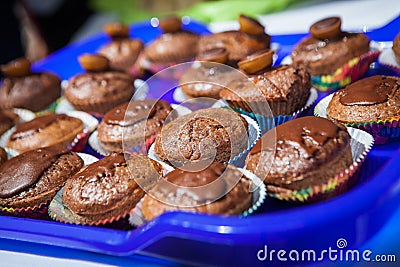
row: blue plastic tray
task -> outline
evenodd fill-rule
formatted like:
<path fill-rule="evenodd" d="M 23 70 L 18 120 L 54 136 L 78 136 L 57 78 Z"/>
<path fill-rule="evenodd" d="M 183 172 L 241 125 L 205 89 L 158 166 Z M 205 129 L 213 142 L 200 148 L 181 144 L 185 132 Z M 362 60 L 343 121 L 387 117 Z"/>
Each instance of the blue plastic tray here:
<path fill-rule="evenodd" d="M 127 256 L 137 253 L 171 259 L 181 262 L 202 264 L 251 266 L 264 263 L 257 260 L 257 252 L 266 245 L 271 249 L 309 249 L 320 250 L 335 246 L 338 238 L 345 238 L 348 244 L 347 248 L 359 248 L 380 230 L 397 209 L 400 198 L 400 169 L 398 165 L 400 158 L 400 141 L 374 148 L 363 165 L 357 185 L 348 192 L 336 198 L 317 204 L 296 207 L 283 204 L 276 200 L 268 199 L 260 211 L 248 218 L 210 216 L 177 212 L 165 214 L 137 229 L 129 231 L 124 231 L 93 227 L 70 225 L 54 222 L 16 218 L 4 216 L 0 218 L 0 238 L 81 250 L 121 256 Z M 33 66 L 39 70 L 50 70 L 57 73 L 64 79 L 82 71 L 76 60 L 77 56 L 84 52 L 92 52 L 108 40 L 100 33 L 94 37 L 67 47 Z M 400 28 L 400 16 L 385 27 L 366 33 L 375 41 L 391 41 Z M 290 52 L 294 45 L 304 34 L 273 37 L 273 42 L 280 43 L 278 62 Z M 159 31 L 151 27 L 148 22 L 132 25 L 131 34 L 148 42 L 158 35 Z M 376 63 L 367 75 L 379 74 L 394 75 L 393 73 Z M 207 29 L 201 24 L 190 22 L 186 28 L 199 33 L 208 33 Z M 326 94 L 321 93 L 319 99 Z"/>

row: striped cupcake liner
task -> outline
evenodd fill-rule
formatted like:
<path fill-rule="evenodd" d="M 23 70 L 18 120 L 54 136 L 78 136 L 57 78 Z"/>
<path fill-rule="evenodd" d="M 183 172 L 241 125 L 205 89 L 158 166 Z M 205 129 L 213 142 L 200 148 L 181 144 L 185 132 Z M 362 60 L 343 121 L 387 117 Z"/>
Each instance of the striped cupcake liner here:
<path fill-rule="evenodd" d="M 347 191 L 356 183 L 358 176 L 357 174 L 371 148 L 374 144 L 374 140 L 372 136 L 366 132 L 355 128 L 347 127 L 348 131 L 351 137 L 350 147 L 351 147 L 353 162 L 349 167 L 341 171 L 333 177 L 321 184 L 308 186 L 309 187 L 298 190 L 293 190 L 274 186 L 266 185 L 268 196 L 281 200 L 290 202 L 303 203 L 312 203 L 327 199 L 341 194 Z"/>
<path fill-rule="evenodd" d="M 265 116 L 260 114 L 254 113 L 250 113 L 243 110 L 242 108 L 238 107 L 231 106 L 231 108 L 237 112 L 248 116 L 257 121 L 260 127 L 262 134 L 266 133 L 268 131 L 273 128 L 290 120 L 292 120 L 298 117 L 303 113 L 307 111 L 316 101 L 318 97 L 318 93 L 316 89 L 311 88 L 309 97 L 304 107 L 296 111 L 290 115 Z"/>
<path fill-rule="evenodd" d="M 381 51 L 369 51 L 369 52 L 358 57 L 354 58 L 350 60 L 340 68 L 335 71 L 332 75 L 314 76 L 311 77 L 312 85 L 316 88 L 321 91 L 325 91 L 338 89 L 347 85 L 363 77 L 368 70 L 371 63 L 375 61 L 378 57 Z"/>
<path fill-rule="evenodd" d="M 245 217 L 249 216 L 255 213 L 261 207 L 264 202 L 267 195 L 266 190 L 265 184 L 256 176 L 250 172 L 241 168 L 237 169 L 244 174 L 247 178 L 251 180 L 250 191 L 252 194 L 252 203 L 250 207 L 239 215 L 237 216 Z M 130 214 L 129 218 L 129 222 L 133 227 L 138 227 L 148 222 L 145 218 L 142 211 L 142 205 L 144 199 L 143 197 Z M 190 212 L 195 213 L 191 211 L 181 210 L 185 212 Z M 233 214 L 228 216 L 234 216 Z M 217 215 L 216 213 L 212 215 Z"/>
<path fill-rule="evenodd" d="M 365 131 L 372 135 L 375 140 L 375 144 L 379 145 L 394 141 L 400 139 L 400 116 L 398 117 L 390 118 L 382 120 L 373 121 L 356 123 L 341 123 L 345 125 L 345 126 L 357 128 Z M 332 99 L 333 95 L 332 93 L 321 100 L 316 106 L 314 110 L 314 115 L 317 116 L 330 119 L 327 115 L 326 111 L 329 104 Z"/>

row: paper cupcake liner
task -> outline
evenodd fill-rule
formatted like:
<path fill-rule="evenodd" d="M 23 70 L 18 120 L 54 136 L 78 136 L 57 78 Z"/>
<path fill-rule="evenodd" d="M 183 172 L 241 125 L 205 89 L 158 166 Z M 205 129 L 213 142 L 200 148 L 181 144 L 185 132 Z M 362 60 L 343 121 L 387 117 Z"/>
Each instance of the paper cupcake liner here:
<path fill-rule="evenodd" d="M 359 79 L 365 75 L 369 68 L 369 65 L 377 59 L 381 51 L 369 51 L 369 52 L 358 57 L 354 58 L 350 60 L 340 68 L 335 71 L 332 75 L 314 76 L 311 77 L 311 80 L 314 87 L 321 91 L 325 91 L 337 89 L 345 86 Z"/>
<path fill-rule="evenodd" d="M 280 187 L 273 186 L 274 189 L 278 189 L 279 193 L 268 192 L 271 187 L 267 185 L 267 195 L 276 199 L 292 202 L 311 203 L 327 199 L 328 198 L 336 196 L 346 191 L 356 182 L 359 169 L 373 145 L 374 140 L 372 136 L 366 132 L 355 128 L 348 127 L 347 129 L 351 137 L 350 145 L 351 147 L 353 162 L 349 167 L 344 170 L 338 172 L 338 174 L 321 184 L 312 186 L 298 190 L 285 189 Z"/>
<path fill-rule="evenodd" d="M 399 117 L 384 119 L 386 120 L 380 120 L 367 122 L 355 123 L 341 123 L 347 126 L 357 128 L 365 131 L 372 135 L 375 140 L 375 144 L 379 145 L 382 144 L 400 139 L 400 115 Z M 328 118 L 326 111 L 329 104 L 334 94 L 330 94 L 321 100 L 316 106 L 314 110 L 314 115 L 319 117 Z"/>
<path fill-rule="evenodd" d="M 6 207 L 0 206 L 0 215 L 19 217 L 35 219 L 48 219 L 48 214 L 47 216 L 48 208 L 48 204 L 50 201 L 49 202 L 40 204 L 39 206 L 30 207 L 22 208 L 16 208 Z"/>
<path fill-rule="evenodd" d="M 35 118 L 35 113 L 34 113 L 31 111 L 26 109 L 14 108 L 13 107 L 13 112 L 18 115 L 18 116 L 22 122 L 26 122 L 31 120 Z"/>
<path fill-rule="evenodd" d="M 259 126 L 256 121 L 248 116 L 241 114 L 242 117 L 247 121 L 248 125 L 248 145 L 247 149 L 246 149 L 227 162 L 225 163 L 230 164 L 232 164 L 238 167 L 244 166 L 244 163 L 246 155 L 261 137 L 261 130 Z M 154 151 L 154 142 L 150 147 L 148 151 L 148 157 L 160 163 L 164 164 L 168 164 L 159 158 Z"/>
<path fill-rule="evenodd" d="M 89 114 L 84 112 L 78 111 L 71 111 L 66 113 L 69 116 L 74 117 L 79 119 L 83 121 L 84 127 L 83 132 L 78 134 L 70 145 L 67 146 L 67 149 L 77 152 L 78 152 L 82 151 L 85 147 L 87 143 L 88 139 L 90 135 L 98 125 L 98 120 Z"/>
<path fill-rule="evenodd" d="M 266 188 L 264 183 L 256 176 L 250 172 L 244 169 L 238 168 L 238 170 L 244 174 L 248 178 L 252 181 L 250 192 L 252 192 L 252 203 L 250 207 L 239 215 L 237 216 L 245 217 L 249 216 L 256 212 L 261 206 L 264 202 L 266 197 Z M 147 221 L 142 212 L 142 205 L 144 198 L 144 196 L 130 214 L 129 218 L 129 222 L 133 227 L 138 227 L 148 222 Z M 183 211 L 188 212 L 194 213 L 196 212 L 190 211 Z M 214 215 L 219 215 L 217 214 L 211 214 Z M 234 215 L 228 215 L 231 216 L 236 216 Z"/>
<path fill-rule="evenodd" d="M 133 208 L 116 216 L 111 217 L 102 219 L 98 221 L 90 223 L 82 223 L 75 217 L 73 212 L 64 204 L 62 198 L 62 194 L 63 188 L 61 188 L 50 203 L 48 209 L 48 215 L 53 220 L 65 223 L 82 225 L 97 226 L 102 226 L 121 229 L 125 228 L 129 225 L 127 221 L 128 216 L 132 212 Z"/>
<path fill-rule="evenodd" d="M 240 107 L 232 106 L 232 109 L 241 114 L 246 115 L 257 121 L 260 127 L 263 134 L 274 127 L 275 127 L 288 121 L 296 118 L 304 112 L 306 111 L 314 104 L 318 97 L 318 93 L 316 89 L 312 88 L 311 87 L 310 94 L 304 107 L 296 111 L 290 115 L 280 115 L 271 117 L 264 116 L 260 114 L 247 112 Z"/>
<path fill-rule="evenodd" d="M 396 60 L 395 54 L 391 48 L 387 48 L 389 49 L 384 49 L 381 53 L 378 58 L 378 62 L 382 65 L 386 67 L 400 75 L 400 65 Z"/>

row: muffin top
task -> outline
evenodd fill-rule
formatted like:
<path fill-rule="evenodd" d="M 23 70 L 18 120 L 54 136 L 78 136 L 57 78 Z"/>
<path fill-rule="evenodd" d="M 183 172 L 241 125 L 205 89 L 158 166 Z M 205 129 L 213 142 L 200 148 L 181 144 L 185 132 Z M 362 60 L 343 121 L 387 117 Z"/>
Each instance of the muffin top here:
<path fill-rule="evenodd" d="M 32 207 L 50 200 L 51 194 L 55 195 L 56 191 L 63 185 L 64 181 L 80 169 L 83 165 L 83 160 L 74 152 L 64 150 L 60 147 L 47 147 L 28 151 L 10 159 L 0 166 L 0 205 L 10 205 L 14 206 L 29 205 Z"/>
<path fill-rule="evenodd" d="M 121 38 L 117 39 L 113 39 L 110 43 L 106 44 L 99 49 L 98 53 L 103 55 L 110 59 L 110 67 L 116 70 L 125 71 L 129 70 L 129 68 L 133 66 L 137 59 L 141 51 L 143 50 L 144 46 L 143 42 L 137 39 Z"/>
<path fill-rule="evenodd" d="M 157 136 L 154 148 L 155 153 L 163 160 L 177 166 L 181 166 L 189 162 L 213 161 L 226 162 L 233 158 L 247 148 L 248 136 L 248 125 L 244 118 L 230 109 L 220 108 L 208 108 L 199 110 L 178 118 L 165 125 L 162 129 L 160 134 Z"/>
<path fill-rule="evenodd" d="M 0 148 L 0 166 L 6 161 L 8 157 L 6 152 L 1 146 Z"/>
<path fill-rule="evenodd" d="M 62 199 L 66 206 L 75 213 L 86 215 L 104 213 L 119 207 L 120 203 L 124 202 L 125 198 L 143 191 L 139 186 L 138 182 L 141 186 L 150 188 L 159 178 L 161 174 L 161 165 L 142 155 L 135 155 L 120 153 L 111 153 L 110 155 L 90 165 L 67 181 L 64 187 Z"/>
<path fill-rule="evenodd" d="M 311 116 L 305 116 L 282 124 L 264 134 L 262 137 L 251 150 L 246 160 L 247 168 L 259 176 L 265 183 L 278 184 L 290 184 L 303 179 L 305 175 L 316 170 L 323 165 L 342 155 L 345 150 L 349 149 L 350 140 L 350 136 L 345 127 L 340 124 L 336 124 L 328 119 Z"/>
<path fill-rule="evenodd" d="M 203 53 L 208 50 L 216 48 L 225 48 L 228 53 L 228 60 L 227 64 L 236 67 L 237 62 L 243 59 L 247 56 L 255 52 L 266 49 L 270 47 L 270 36 L 264 33 L 259 35 L 250 35 L 244 32 L 240 31 L 225 31 L 227 32 L 222 32 L 204 36 L 202 36 L 199 42 L 199 53 Z"/>
<path fill-rule="evenodd" d="M 250 179 L 244 176 L 235 166 L 215 162 L 204 169 L 196 171 L 185 171 L 180 169 L 176 169 L 170 172 L 151 190 L 150 195 L 145 196 L 142 206 L 142 211 L 145 218 L 150 220 L 168 211 L 175 211 L 179 210 L 184 211 L 212 214 L 230 215 L 242 213 L 251 206 L 252 194 L 249 190 L 251 183 Z"/>
<path fill-rule="evenodd" d="M 26 59 L 19 59 L 10 62 L 6 65 L 2 66 L 2 71 L 6 76 L 1 83 L 0 92 L 0 108 L 23 108 L 31 110 L 35 112 L 45 109 L 58 98 L 60 97 L 61 91 L 61 80 L 57 75 L 47 72 L 31 72 L 30 67 L 30 62 Z"/>
<path fill-rule="evenodd" d="M 332 99 L 327 108 L 327 116 L 337 121 L 346 123 L 359 122 L 366 122 L 375 121 L 399 117 L 400 115 L 400 78 L 391 76 L 372 76 L 355 82 L 355 83 L 349 85 L 345 88 L 336 92 L 333 96 Z"/>
<path fill-rule="evenodd" d="M 332 74 L 350 60 L 368 52 L 369 50 L 369 39 L 364 33 L 353 33 L 345 32 L 340 29 L 341 23 L 341 19 L 337 17 L 331 17 L 314 23 L 310 28 L 311 35 L 304 38 L 297 44 L 291 54 L 293 62 L 298 64 L 300 63 L 305 65 L 312 76 L 318 76 Z"/>
<path fill-rule="evenodd" d="M 70 128 L 73 129 L 79 128 L 83 128 L 83 123 L 80 119 L 63 114 L 49 114 L 42 116 L 38 117 L 30 121 L 22 123 L 17 126 L 15 130 L 10 137 L 10 140 L 15 141 L 15 140 L 25 138 L 35 134 L 40 133 L 44 129 L 48 127 L 52 124 L 57 123 L 61 121 L 67 121 L 71 123 Z"/>
<path fill-rule="evenodd" d="M 106 113 L 102 122 L 103 123 L 111 125 L 118 125 L 124 127 L 133 125 L 144 120 L 150 120 L 156 118 L 161 120 L 165 120 L 170 112 L 172 111 L 172 107 L 166 102 L 162 100 L 144 100 L 140 101 L 133 101 L 120 105 Z M 129 108 L 127 113 L 128 106 Z"/>
<path fill-rule="evenodd" d="M 108 70 L 110 71 L 89 72 L 80 74 L 75 76 L 70 79 L 66 88 L 65 89 L 65 96 L 68 98 L 80 99 L 81 100 L 89 99 L 92 101 L 109 97 L 119 94 L 126 91 L 130 91 L 134 92 L 133 78 L 129 74 L 121 72 Z"/>
<path fill-rule="evenodd" d="M 219 94 L 221 98 L 230 101 L 239 101 L 245 103 L 240 107 L 248 112 L 268 115 L 269 111 L 262 105 L 255 105 L 250 103 L 264 102 L 268 101 L 270 105 L 274 102 L 289 102 L 294 104 L 284 108 L 280 105 L 270 106 L 274 115 L 281 114 L 290 114 L 301 108 L 305 105 L 306 101 L 309 96 L 311 87 L 311 81 L 310 76 L 304 66 L 286 65 L 276 67 L 268 68 L 263 70 L 255 74 L 249 74 L 248 76 L 251 83 L 243 79 L 236 79 L 227 84 L 225 88 L 221 90 Z"/>

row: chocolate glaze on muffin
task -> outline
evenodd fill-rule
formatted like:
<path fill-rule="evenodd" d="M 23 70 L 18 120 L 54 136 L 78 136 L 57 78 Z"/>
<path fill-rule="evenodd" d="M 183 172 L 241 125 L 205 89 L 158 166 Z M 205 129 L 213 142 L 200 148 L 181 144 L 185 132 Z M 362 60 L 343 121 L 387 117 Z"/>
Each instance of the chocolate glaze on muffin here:
<path fill-rule="evenodd" d="M 247 178 L 233 166 L 215 162 L 203 170 L 194 172 L 177 169 L 170 172 L 164 176 L 164 180 L 169 182 L 160 182 L 151 190 L 151 194 L 145 196 L 142 205 L 142 211 L 146 220 L 150 220 L 168 211 L 175 211 L 179 210 L 191 212 L 226 215 L 241 214 L 251 206 L 252 195 L 249 191 L 251 181 Z"/>
<path fill-rule="evenodd" d="M 400 117 L 400 78 L 392 76 L 372 76 L 358 81 L 337 92 L 333 95 L 332 99 L 327 108 L 327 116 L 332 119 L 343 123 L 368 122 Z"/>
<path fill-rule="evenodd" d="M 61 80 L 57 75 L 47 72 L 36 72 L 34 73 L 30 71 L 30 62 L 26 59 L 19 59 L 9 63 L 6 65 L 2 66 L 2 71 L 6 76 L 3 80 L 0 87 L 0 108 L 4 109 L 13 108 L 24 108 L 36 112 L 45 109 L 57 99 L 60 97 L 61 91 Z"/>
<path fill-rule="evenodd" d="M 12 111 L 13 110 L 1 110 L 0 108 L 0 136 L 8 130 L 19 122 L 19 116 Z"/>
<path fill-rule="evenodd" d="M 396 36 L 393 42 L 393 44 L 392 49 L 395 55 L 397 63 L 400 65 L 400 31 Z"/>
<path fill-rule="evenodd" d="M 138 183 L 142 186 L 144 185 L 148 191 L 161 176 L 162 170 L 160 165 L 156 162 L 142 155 L 135 155 L 119 153 L 111 153 L 110 155 L 90 165 L 67 181 L 63 190 L 62 199 L 67 208 L 71 210 L 76 220 L 83 224 L 92 224 L 103 220 L 128 214 L 136 205 L 145 193 Z"/>
<path fill-rule="evenodd" d="M 178 118 L 165 125 L 155 141 L 154 150 L 157 156 L 164 161 L 176 166 L 181 166 L 190 162 L 211 161 L 227 162 L 246 149 L 248 140 L 247 123 L 243 117 L 231 110 L 223 108 L 209 108 L 199 110 Z"/>
<path fill-rule="evenodd" d="M 304 38 L 298 43 L 291 54 L 293 62 L 297 64 L 304 64 L 309 72 L 313 76 L 319 76 L 332 74 L 350 60 L 357 57 L 361 56 L 369 51 L 369 39 L 364 33 L 352 33 L 340 31 L 341 19 L 337 17 L 332 17 L 316 22 L 310 27 L 311 35 Z"/>
<path fill-rule="evenodd" d="M 0 146 L 0 167 L 8 158 L 6 151 L 2 148 Z"/>
<path fill-rule="evenodd" d="M 246 112 L 255 113 L 263 115 L 269 115 L 269 109 L 265 109 L 265 103 L 268 103 L 273 115 L 289 115 L 305 106 L 310 93 L 311 85 L 311 79 L 309 74 L 303 65 L 286 65 L 270 68 L 272 64 L 272 56 L 268 51 L 260 54 L 251 55 L 246 61 L 240 61 L 239 64 L 244 63 L 243 67 L 246 67 L 246 71 L 252 72 L 247 74 L 252 84 L 243 79 L 236 79 L 227 84 L 225 88 L 220 91 L 220 97 L 228 102 L 229 106 L 240 108 Z M 270 55 L 270 60 L 264 60 L 263 55 Z M 260 56 L 263 62 L 257 61 Z M 269 62 L 269 65 L 263 65 Z"/>
<path fill-rule="evenodd" d="M 133 79 L 129 74 L 117 71 L 113 71 L 109 69 L 109 64 L 108 59 L 103 56 L 86 54 L 79 57 L 80 62 L 87 71 L 87 73 L 78 74 L 70 79 L 65 90 L 65 97 L 76 109 L 88 112 L 92 112 L 105 113 L 109 110 L 121 104 L 130 100 L 133 95 L 135 90 L 134 88 Z"/>
<path fill-rule="evenodd" d="M 63 186 L 65 181 L 78 171 L 83 167 L 83 160 L 74 152 L 67 151 L 63 150 L 59 147 L 48 147 L 29 151 L 12 158 L 0 166 L 0 206 L 16 208 L 32 208 L 50 202 L 58 190 Z"/>
<path fill-rule="evenodd" d="M 130 68 L 134 65 L 140 53 L 143 49 L 144 45 L 142 41 L 138 39 L 131 39 L 129 36 L 129 30 L 128 26 L 120 23 L 110 23 L 105 26 L 104 30 L 111 39 L 111 41 L 101 47 L 97 52 L 107 57 L 110 61 L 110 67 L 113 69 L 128 72 Z"/>
<path fill-rule="evenodd" d="M 343 171 L 352 164 L 352 154 L 350 146 L 350 136 L 345 127 L 323 118 L 311 116 L 307 116 L 286 122 L 267 132 L 256 144 L 251 150 L 246 160 L 247 169 L 256 174 L 266 184 L 268 192 L 279 194 L 287 189 L 292 190 L 299 190 L 323 184 L 340 172 Z"/>
<path fill-rule="evenodd" d="M 41 116 L 27 122 L 19 124 L 11 135 L 6 145 L 6 147 L 13 149 L 21 153 L 28 150 L 55 145 L 66 146 L 72 143 L 77 134 L 82 132 L 83 128 L 83 122 L 79 119 L 63 114 L 50 114 L 48 115 Z"/>
<path fill-rule="evenodd" d="M 142 101 L 134 101 L 120 105 L 106 113 L 104 118 L 100 123 L 98 127 L 98 139 L 103 147 L 110 151 L 122 151 L 123 133 L 125 137 L 125 147 L 129 146 L 133 148 L 143 143 L 148 138 L 155 135 L 159 132 L 168 116 L 172 110 L 171 106 L 166 102 L 162 100 L 144 100 Z M 129 107 L 128 113 L 127 113 L 128 105 Z"/>

